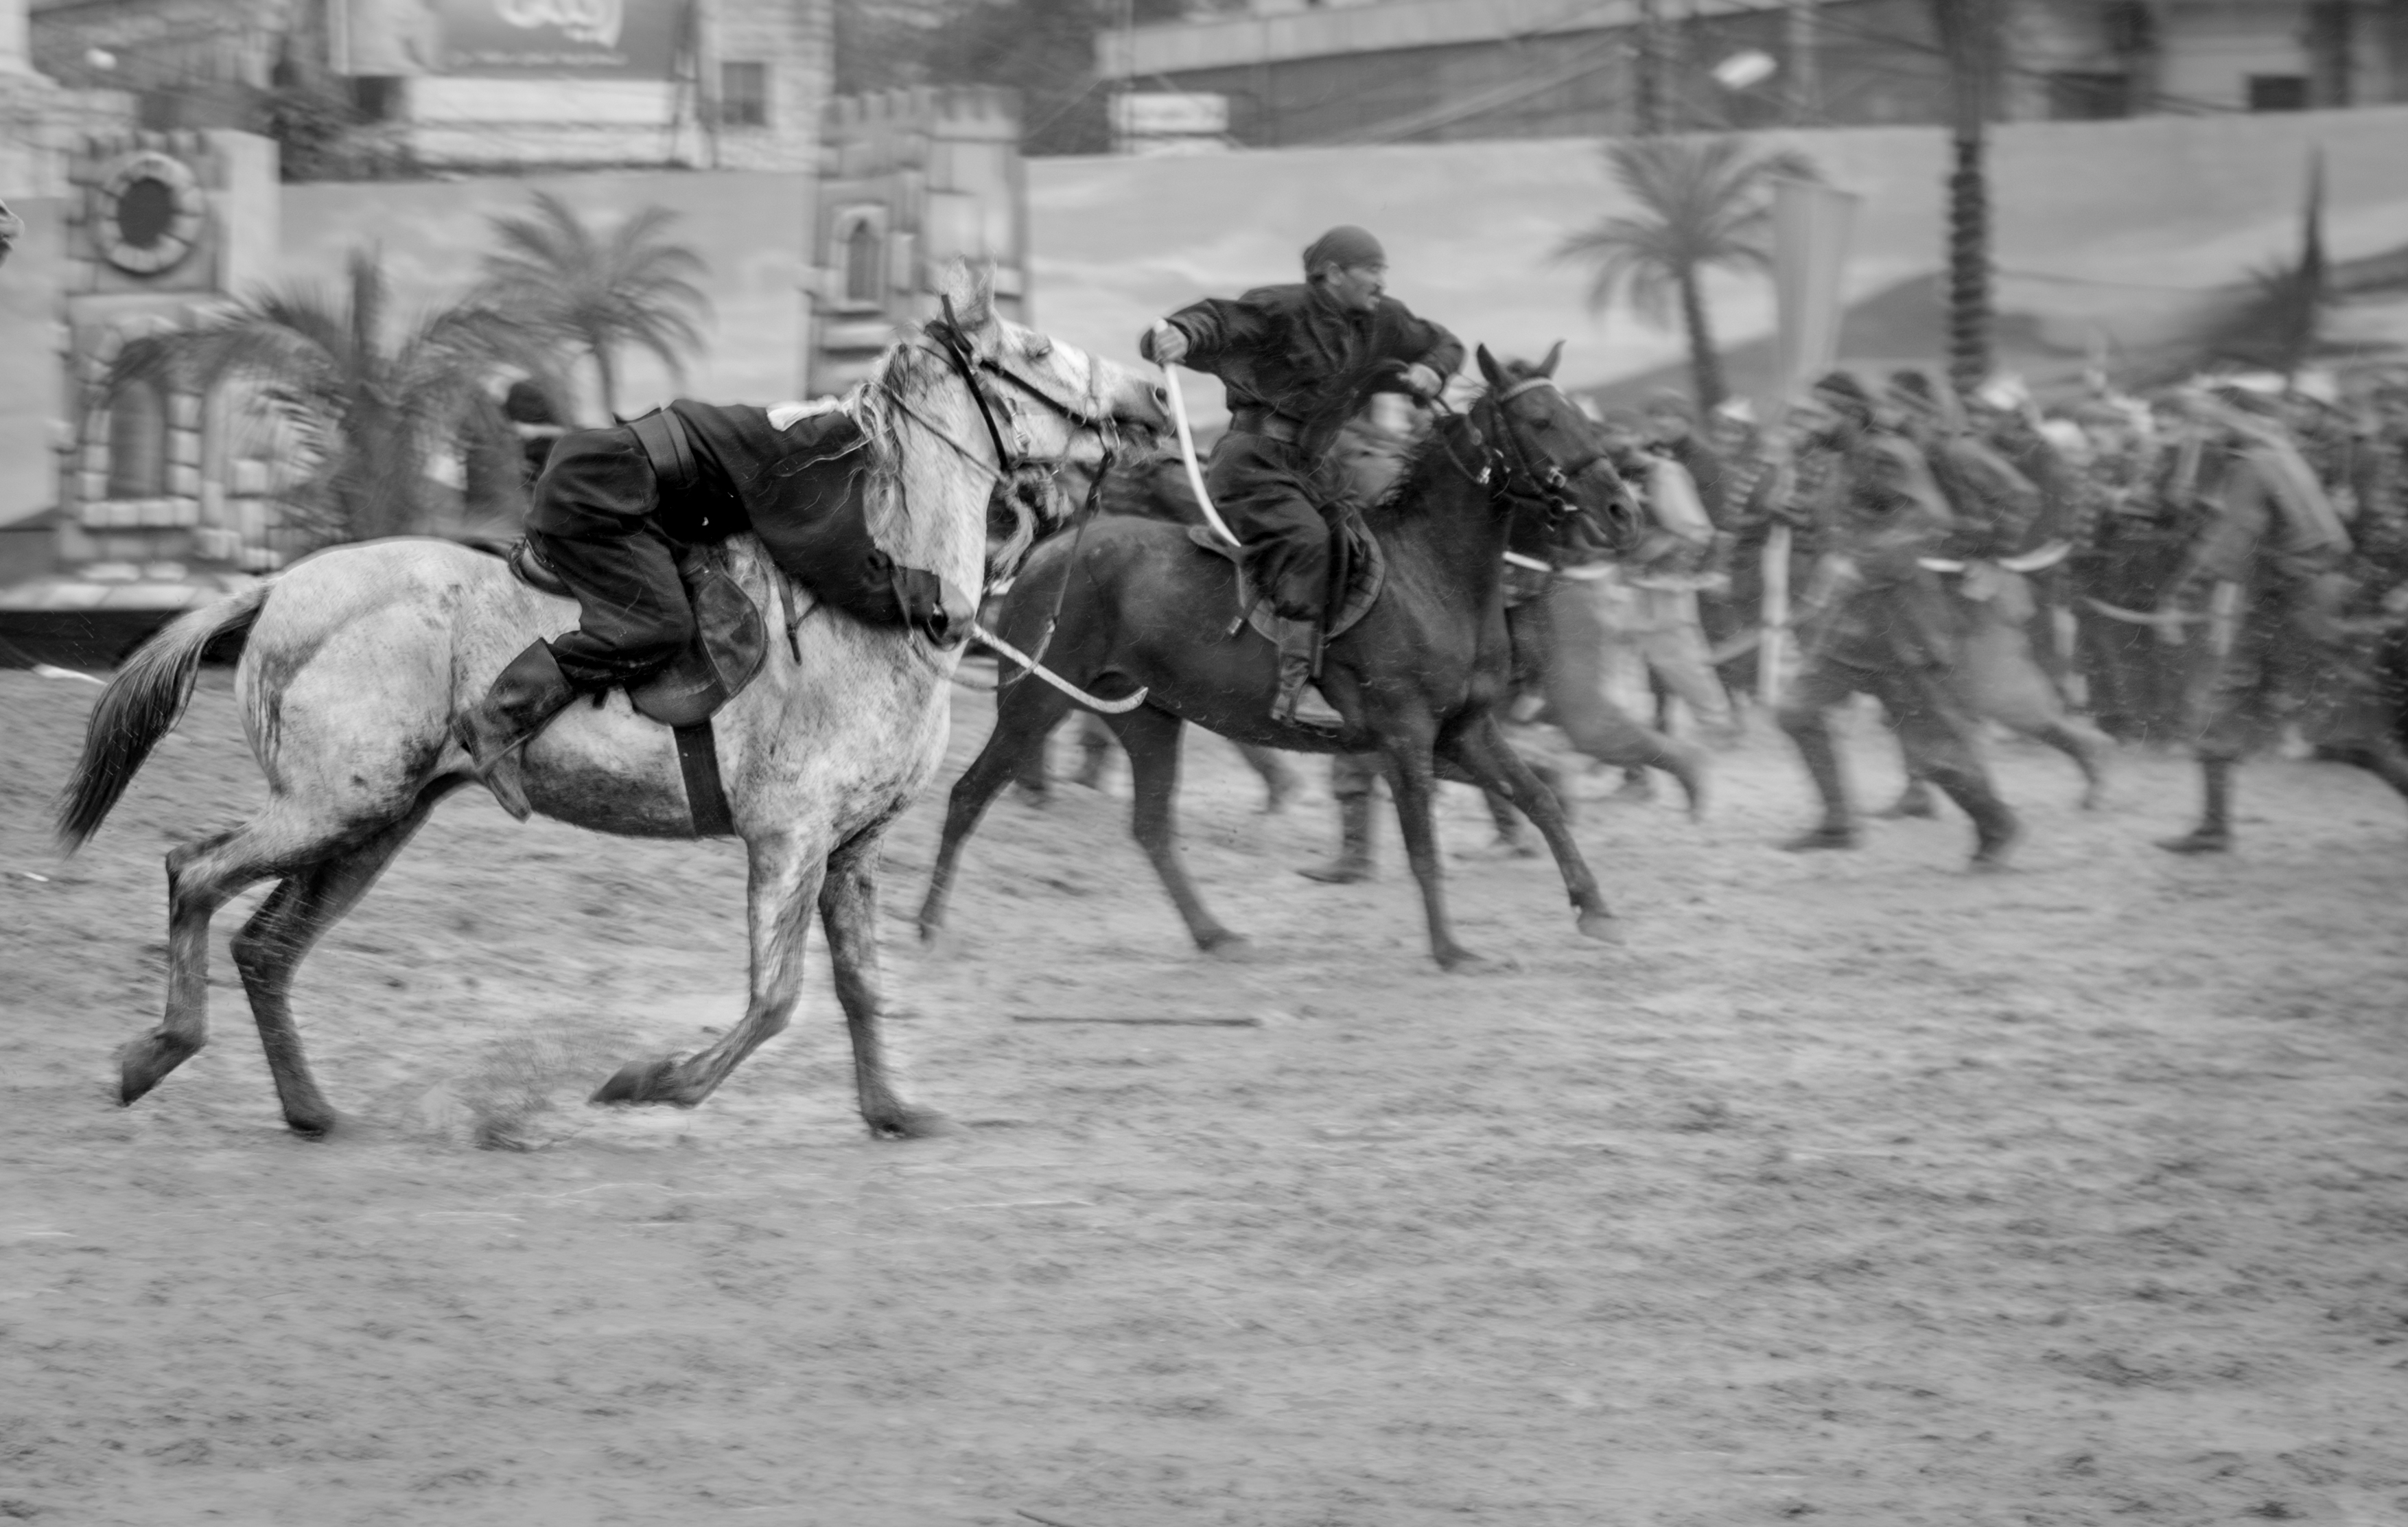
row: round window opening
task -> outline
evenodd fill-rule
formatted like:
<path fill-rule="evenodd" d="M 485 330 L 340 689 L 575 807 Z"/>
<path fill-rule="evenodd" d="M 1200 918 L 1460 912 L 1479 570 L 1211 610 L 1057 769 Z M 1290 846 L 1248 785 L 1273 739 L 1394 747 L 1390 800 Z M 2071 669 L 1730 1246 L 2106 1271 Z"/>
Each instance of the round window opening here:
<path fill-rule="evenodd" d="M 120 194 L 117 205 L 117 231 L 122 243 L 148 251 L 156 247 L 165 237 L 176 220 L 178 209 L 176 190 L 163 180 L 148 177 L 132 181 Z"/>

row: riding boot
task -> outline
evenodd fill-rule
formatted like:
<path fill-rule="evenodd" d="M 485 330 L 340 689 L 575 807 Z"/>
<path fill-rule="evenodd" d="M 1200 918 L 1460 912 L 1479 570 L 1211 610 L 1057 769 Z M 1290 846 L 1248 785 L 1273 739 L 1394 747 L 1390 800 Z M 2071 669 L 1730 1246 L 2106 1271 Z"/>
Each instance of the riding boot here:
<path fill-rule="evenodd" d="M 1824 805 L 1824 819 L 1814 828 L 1779 845 L 1788 852 L 1857 848 L 1862 839 L 1849 804 L 1845 782 L 1834 744 L 1827 729 L 1817 727 L 1792 730 L 1790 734 Z"/>
<path fill-rule="evenodd" d="M 2230 813 L 2231 774 L 2235 764 L 2229 759 L 2204 758 L 2200 759 L 2204 794 L 2203 816 L 2199 826 L 2182 837 L 2157 841 L 2157 846 L 2170 852 L 2187 855 L 2226 852 L 2231 847 Z"/>
<path fill-rule="evenodd" d="M 1875 813 L 1876 816 L 1883 819 L 1901 819 L 1908 818 L 1929 819 L 1937 817 L 1937 809 L 1928 783 L 1919 777 L 1910 776 L 1899 797 L 1891 804 Z"/>
<path fill-rule="evenodd" d="M 1339 798 L 1342 841 L 1338 856 L 1326 865 L 1303 869 L 1298 872 L 1303 877 L 1324 884 L 1353 884 L 1370 879 L 1374 872 L 1372 839 L 1374 794 L 1369 791 Z"/>
<path fill-rule="evenodd" d="M 2023 834 L 2020 821 L 1984 775 L 1950 769 L 1932 772 L 1932 782 L 1966 813 L 1976 828 L 1976 844 L 1970 867 L 1978 872 L 2005 870 Z"/>
<path fill-rule="evenodd" d="M 1279 691 L 1272 709 L 1273 719 L 1303 726 L 1336 729 L 1344 727 L 1345 718 L 1329 703 L 1312 680 L 1312 664 L 1319 628 L 1314 622 L 1282 618 L 1279 623 Z"/>
<path fill-rule="evenodd" d="M 546 641 L 538 640 L 510 661 L 477 705 L 455 719 L 454 736 L 469 753 L 476 772 L 507 812 L 522 822 L 532 814 L 522 778 L 520 749 L 575 697 Z"/>

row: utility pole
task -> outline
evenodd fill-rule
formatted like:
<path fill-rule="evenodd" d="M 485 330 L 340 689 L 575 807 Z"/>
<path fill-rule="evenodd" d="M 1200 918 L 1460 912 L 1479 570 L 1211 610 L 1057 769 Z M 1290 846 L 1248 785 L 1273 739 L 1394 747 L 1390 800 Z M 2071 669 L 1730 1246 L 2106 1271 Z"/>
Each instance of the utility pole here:
<path fill-rule="evenodd" d="M 1794 126 L 1818 125 L 1823 118 L 1817 19 L 1818 0 L 1787 0 L 1784 15 L 1784 47 L 1789 92 L 1790 122 Z"/>
<path fill-rule="evenodd" d="M 1640 0 L 1637 57 L 1637 91 L 1638 133 L 1641 136 L 1658 136 L 1667 131 L 1667 105 L 1664 82 L 1666 53 L 1663 36 L 1663 0 Z"/>
<path fill-rule="evenodd" d="M 1985 158 L 1987 124 L 1996 70 L 1997 22 L 1995 0 L 1931 0 L 1946 65 L 1946 82 L 1950 96 L 1953 166 L 1948 179 L 1947 303 L 1950 378 L 1960 394 L 1971 392 L 1986 380 L 1993 367 L 1990 235 Z"/>

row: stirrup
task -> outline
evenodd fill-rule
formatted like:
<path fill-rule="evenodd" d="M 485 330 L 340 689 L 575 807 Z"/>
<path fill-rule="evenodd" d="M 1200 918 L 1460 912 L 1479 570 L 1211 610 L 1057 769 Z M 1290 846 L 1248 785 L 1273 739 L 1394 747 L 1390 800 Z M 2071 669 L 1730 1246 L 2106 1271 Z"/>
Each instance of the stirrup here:
<path fill-rule="evenodd" d="M 1282 695 L 1273 707 L 1273 719 L 1304 727 L 1342 729 L 1347 724 L 1345 719 L 1319 690 L 1318 686 L 1308 683 L 1293 693 Z"/>

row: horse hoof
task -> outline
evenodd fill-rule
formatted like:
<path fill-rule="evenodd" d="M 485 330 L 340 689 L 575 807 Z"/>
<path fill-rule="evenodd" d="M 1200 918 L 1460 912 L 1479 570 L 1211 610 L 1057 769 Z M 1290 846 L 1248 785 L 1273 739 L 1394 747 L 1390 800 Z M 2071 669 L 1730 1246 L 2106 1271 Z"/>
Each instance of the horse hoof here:
<path fill-rule="evenodd" d="M 1578 931 L 1584 937 L 1606 944 L 1619 945 L 1625 942 L 1619 919 L 1609 912 L 1590 911 L 1580 915 L 1576 921 Z"/>
<path fill-rule="evenodd" d="M 873 1116 L 865 1116 L 870 1132 L 875 1139 L 915 1139 L 937 1138 L 956 1132 L 955 1128 L 946 1116 L 937 1110 L 897 1106 Z"/>
<path fill-rule="evenodd" d="M 1218 960 L 1232 963 L 1249 963 L 1254 958 L 1255 952 L 1251 941 L 1241 934 L 1225 929 L 1218 929 L 1197 938 L 1199 951 Z"/>
<path fill-rule="evenodd" d="M 161 1030 L 155 1030 L 123 1045 L 118 1054 L 121 1064 L 120 1104 L 128 1106 L 145 1095 L 171 1072 L 201 1048 L 200 1042 Z"/>
<path fill-rule="evenodd" d="M 957 941 L 942 924 L 924 920 L 919 927 L 919 938 L 922 947 L 933 958 L 939 959 L 950 958 L 957 950 Z"/>
<path fill-rule="evenodd" d="M 678 1065 L 678 1057 L 665 1057 L 647 1061 L 629 1061 L 597 1089 L 588 1101 L 596 1104 L 641 1104 L 680 1102 L 673 1085 Z"/>
<path fill-rule="evenodd" d="M 1442 970 L 1450 973 L 1466 974 L 1481 973 L 1496 969 L 1492 962 L 1484 957 L 1460 947 L 1454 947 L 1437 952 L 1435 958 Z"/>
<path fill-rule="evenodd" d="M 286 1123 L 292 1133 L 300 1138 L 314 1142 L 324 1142 L 352 1131 L 341 1116 L 330 1110 L 322 1113 L 286 1114 Z"/>

